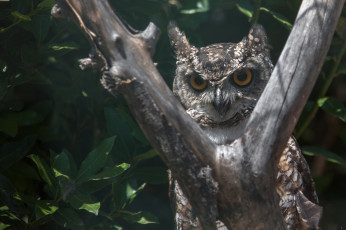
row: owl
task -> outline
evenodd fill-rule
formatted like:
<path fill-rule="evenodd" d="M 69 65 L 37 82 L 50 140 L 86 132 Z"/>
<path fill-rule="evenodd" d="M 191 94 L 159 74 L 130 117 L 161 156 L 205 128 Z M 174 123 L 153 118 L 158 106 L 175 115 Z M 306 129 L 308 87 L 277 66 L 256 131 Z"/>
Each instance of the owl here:
<path fill-rule="evenodd" d="M 273 67 L 270 57 L 266 33 L 261 25 L 254 25 L 246 36 L 238 43 L 221 43 L 209 45 L 205 47 L 198 47 L 191 45 L 185 35 L 175 24 L 170 24 L 168 31 L 169 38 L 176 54 L 176 73 L 173 85 L 173 93 L 179 100 L 191 118 L 197 122 L 208 137 L 217 145 L 229 145 L 243 134 L 246 124 L 272 73 Z M 282 154 L 277 168 L 276 189 L 279 199 L 280 209 L 288 229 L 318 229 L 319 220 L 321 215 L 321 209 L 318 205 L 318 200 L 307 163 L 302 155 L 295 139 L 291 136 Z M 198 220 L 195 216 L 193 210 L 181 190 L 177 181 L 171 178 L 170 196 L 173 204 L 177 229 L 201 229 Z M 219 220 L 217 229 L 227 229 Z"/>

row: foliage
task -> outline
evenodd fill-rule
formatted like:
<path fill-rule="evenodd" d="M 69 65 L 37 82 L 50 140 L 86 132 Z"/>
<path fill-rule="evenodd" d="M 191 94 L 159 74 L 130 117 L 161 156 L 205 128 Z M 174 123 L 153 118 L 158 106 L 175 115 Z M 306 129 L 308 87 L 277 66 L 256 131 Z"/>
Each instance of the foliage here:
<path fill-rule="evenodd" d="M 173 217 L 169 207 L 167 192 L 167 170 L 146 139 L 131 115 L 121 95 L 114 97 L 108 94 L 99 83 L 98 74 L 90 71 L 81 71 L 77 65 L 77 59 L 85 57 L 89 53 L 90 46 L 79 30 L 70 21 L 52 19 L 50 12 L 55 0 L 11 0 L 0 2 L 0 229 L 173 229 Z M 166 34 L 166 27 L 169 20 L 176 20 L 181 29 L 185 31 L 193 44 L 200 45 L 218 42 L 237 42 L 247 33 L 250 25 L 257 22 L 263 24 L 267 30 L 272 49 L 273 60 L 277 59 L 288 35 L 301 0 L 212 0 L 124 0 L 120 1 L 109 1 L 133 28 L 142 29 L 152 20 L 163 32 L 154 58 L 167 83 L 171 86 L 174 67 L 174 59 Z M 325 229 L 334 229 L 346 223 L 342 216 L 346 205 L 346 187 L 341 178 L 345 176 L 346 131 L 345 92 L 345 13 L 345 9 L 320 77 L 296 127 L 296 133 L 305 153 L 322 157 L 307 157 L 316 178 L 316 184 L 321 201 L 325 208 L 325 216 L 323 223 Z"/>

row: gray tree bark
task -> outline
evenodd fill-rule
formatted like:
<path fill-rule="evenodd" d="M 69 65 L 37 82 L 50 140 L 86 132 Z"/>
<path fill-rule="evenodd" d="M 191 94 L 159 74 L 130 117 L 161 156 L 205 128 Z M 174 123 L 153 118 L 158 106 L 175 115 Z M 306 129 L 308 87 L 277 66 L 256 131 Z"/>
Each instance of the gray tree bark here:
<path fill-rule="evenodd" d="M 205 136 L 200 128 L 185 112 L 160 75 L 151 59 L 160 33 L 157 27 L 151 23 L 143 32 L 134 30 L 117 16 L 106 0 L 58 0 L 52 11 L 54 17 L 70 17 L 77 23 L 90 41 L 93 50 L 89 58 L 80 60 L 81 68 L 91 67 L 103 72 L 102 83 L 107 90 L 113 93 L 119 92 L 123 94 L 134 116 L 148 139 L 179 183 L 184 193 L 188 198 L 200 222 L 203 229 L 216 229 L 215 221 L 220 218 L 229 229 L 285 229 L 285 225 L 280 213 L 274 183 L 277 163 L 320 71 L 345 0 L 303 0 L 293 28 L 267 86 L 251 116 L 250 121 L 243 136 L 237 140 L 229 147 L 217 147 Z"/>

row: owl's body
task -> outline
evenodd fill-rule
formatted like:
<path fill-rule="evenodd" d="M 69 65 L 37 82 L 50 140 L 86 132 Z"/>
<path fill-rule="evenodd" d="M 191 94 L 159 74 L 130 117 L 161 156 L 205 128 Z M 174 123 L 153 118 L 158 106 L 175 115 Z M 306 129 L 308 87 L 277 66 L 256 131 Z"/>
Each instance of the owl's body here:
<path fill-rule="evenodd" d="M 243 134 L 249 117 L 262 93 L 270 77 L 273 67 L 270 57 L 265 33 L 262 27 L 257 25 L 252 28 L 247 36 L 240 43 L 225 43 L 215 44 L 200 48 L 190 45 L 184 34 L 176 26 L 171 25 L 169 29 L 169 35 L 177 56 L 177 67 L 173 87 L 173 91 L 188 113 L 200 126 L 213 142 L 219 145 L 229 145 Z M 287 147 L 283 153 L 278 166 L 278 172 L 276 187 L 280 200 L 279 204 L 288 229 L 317 229 L 320 211 L 317 198 L 308 166 L 294 138 L 290 138 Z M 177 229 L 199 229 L 198 220 L 194 217 L 192 207 L 181 204 L 186 202 L 177 182 L 172 179 L 171 195 L 175 203 Z M 226 229 L 224 226 L 217 229 Z"/>

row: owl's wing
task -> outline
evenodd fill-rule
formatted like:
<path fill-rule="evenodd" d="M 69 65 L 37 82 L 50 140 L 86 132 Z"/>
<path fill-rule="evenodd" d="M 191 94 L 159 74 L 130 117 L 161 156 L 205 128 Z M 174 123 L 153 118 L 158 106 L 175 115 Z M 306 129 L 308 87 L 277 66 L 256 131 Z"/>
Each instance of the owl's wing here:
<path fill-rule="evenodd" d="M 290 137 L 286 147 L 280 159 L 278 167 L 278 171 L 276 185 L 276 190 L 280 197 L 280 208 L 287 225 L 287 229 L 319 229 L 319 223 L 322 213 L 322 208 L 318 204 L 318 199 L 308 165 L 302 154 L 297 142 L 294 137 Z"/>
<path fill-rule="evenodd" d="M 308 165 L 294 137 L 291 137 L 288 142 L 286 147 L 280 159 L 278 167 L 278 173 L 276 181 L 276 190 L 280 197 L 280 209 L 289 230 L 318 229 L 320 219 L 322 212 L 322 208 L 318 204 L 318 198 L 315 190 L 314 185 Z M 175 216 L 176 229 L 183 230 L 200 230 L 201 228 L 198 220 L 188 200 L 184 195 L 177 181 L 170 176 L 170 196 L 171 202 Z M 228 230 L 221 221 L 218 221 L 217 226 L 217 230 Z"/>

